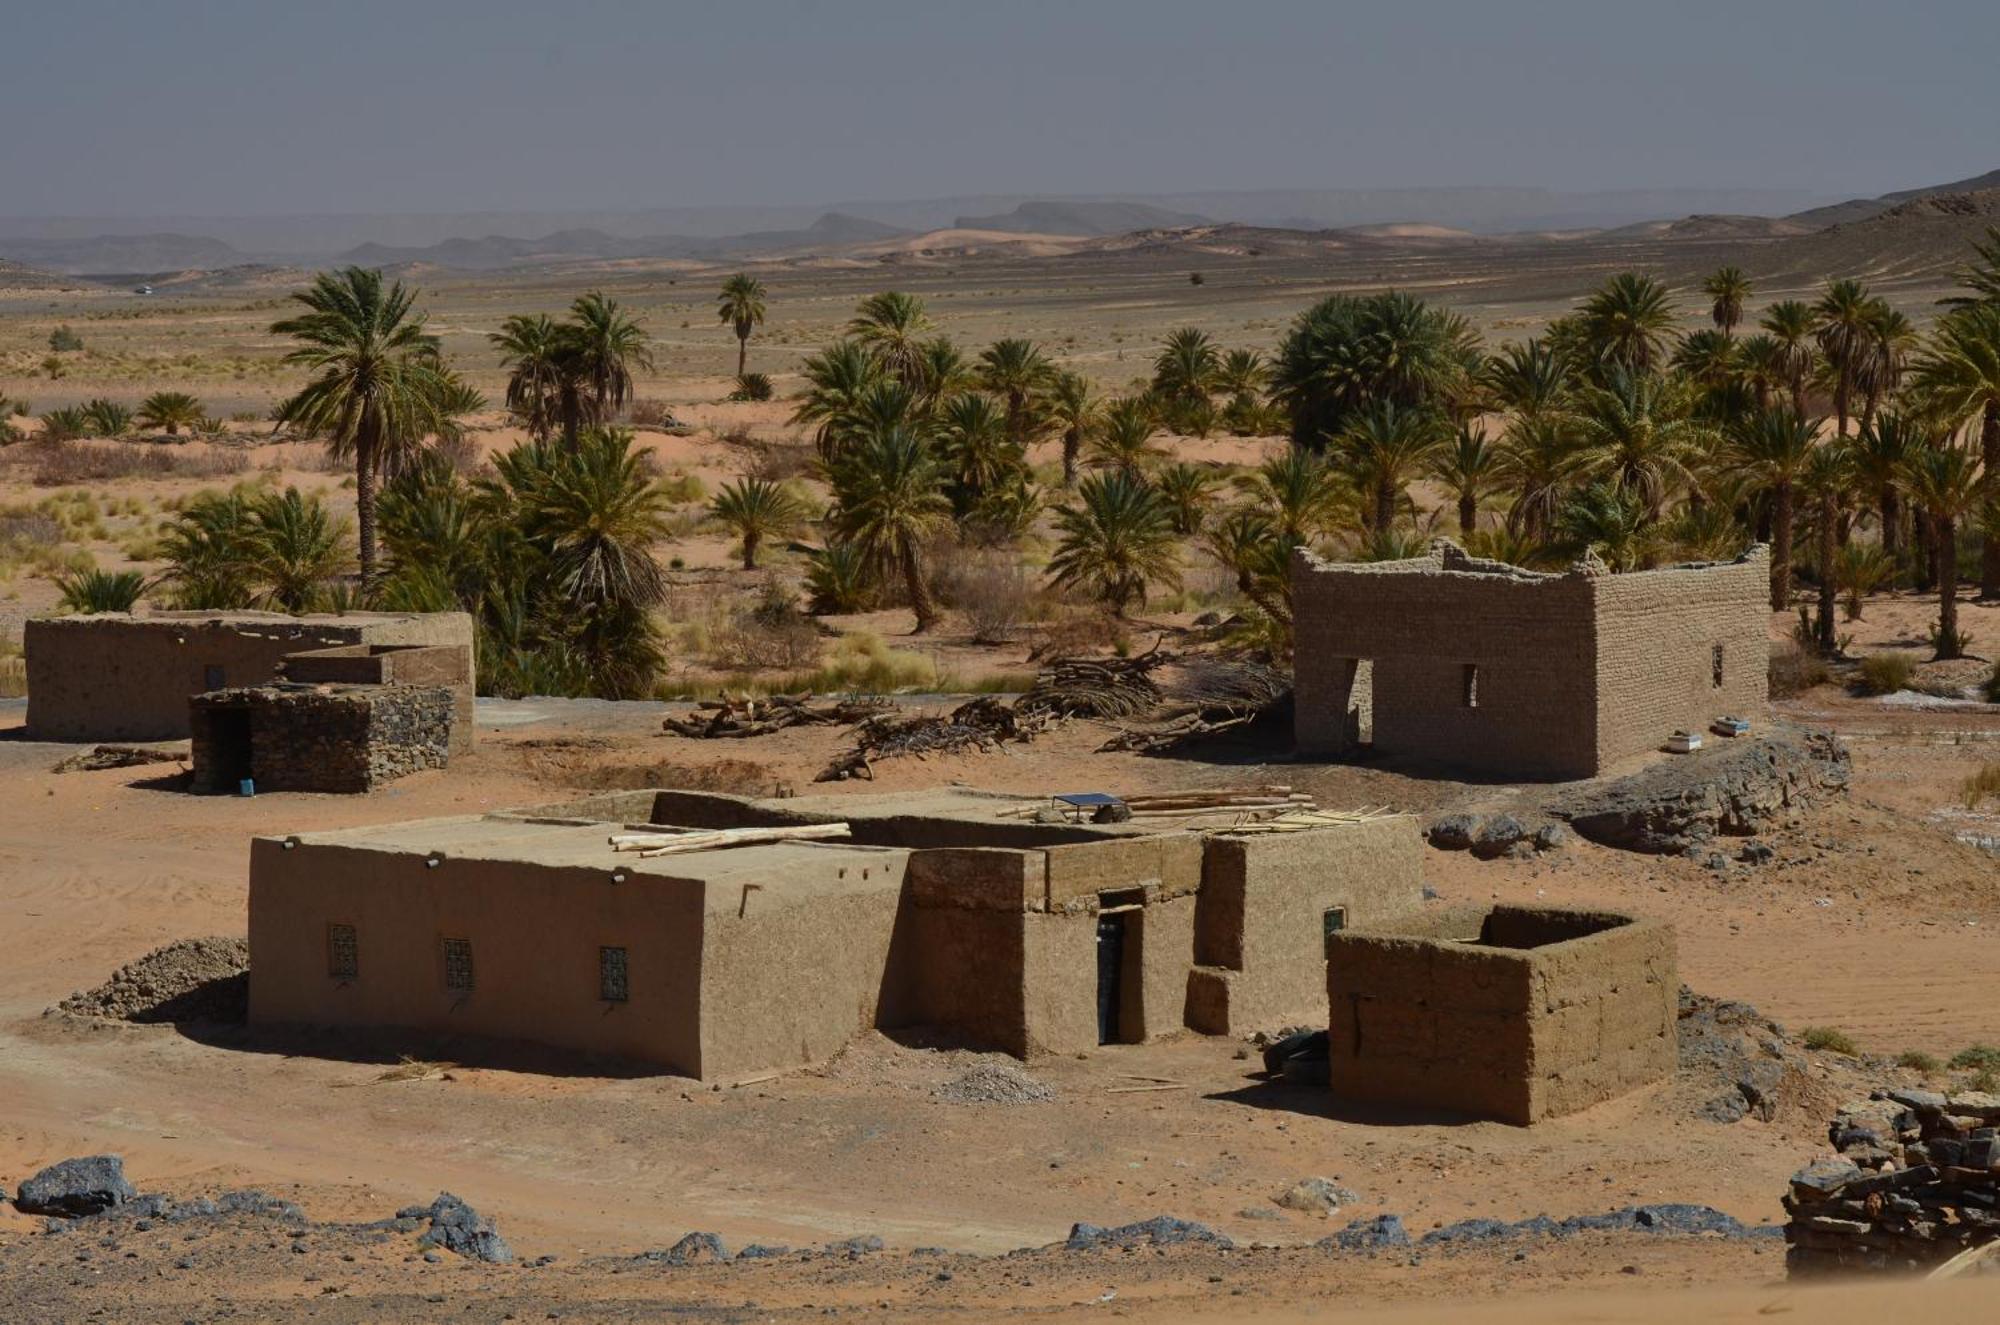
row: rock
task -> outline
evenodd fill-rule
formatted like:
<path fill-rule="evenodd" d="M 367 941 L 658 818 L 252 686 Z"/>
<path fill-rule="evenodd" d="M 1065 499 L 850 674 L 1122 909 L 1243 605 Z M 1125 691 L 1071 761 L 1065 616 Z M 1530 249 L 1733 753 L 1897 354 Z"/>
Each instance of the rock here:
<path fill-rule="evenodd" d="M 1706 1102 L 1697 1109 L 1698 1115 L 1708 1121 L 1726 1124 L 1738 1122 L 1748 1115 L 1748 1107 L 1740 1092 L 1730 1091 Z"/>
<path fill-rule="evenodd" d="M 46 1168 L 22 1183 L 14 1203 L 22 1213 L 68 1218 L 96 1215 L 134 1198 L 138 1194 L 123 1172 L 122 1158 L 113 1154 L 66 1159 Z"/>
<path fill-rule="evenodd" d="M 1385 1214 L 1366 1219 L 1357 1220 L 1315 1245 L 1320 1247 L 1348 1251 L 1373 1252 L 1386 1249 L 1404 1248 L 1410 1246 L 1410 1239 L 1400 1217 L 1394 1214 Z"/>
<path fill-rule="evenodd" d="M 419 1217 L 428 1216 L 431 1228 L 418 1240 L 421 1246 L 440 1246 L 453 1253 L 490 1263 L 503 1264 L 513 1261 L 513 1253 L 491 1222 L 453 1194 L 442 1191 L 429 1207 L 413 1207 Z M 413 1217 L 407 1209 L 398 1217 Z"/>
<path fill-rule="evenodd" d="M 1280 1207 L 1300 1212 L 1328 1216 L 1342 1206 L 1354 1204 L 1360 1199 L 1355 1193 L 1336 1184 L 1324 1177 L 1308 1177 L 1300 1181 L 1273 1199 Z"/>
<path fill-rule="evenodd" d="M 1533 845 L 1537 851 L 1553 851 L 1568 847 L 1573 841 L 1574 835 L 1567 826 L 1558 822 L 1550 822 L 1537 829 L 1533 837 Z"/>
<path fill-rule="evenodd" d="M 1220 613 L 1212 610 L 1202 613 L 1193 619 L 1192 625 L 1205 628 L 1213 627 L 1221 625 L 1223 619 Z"/>
<path fill-rule="evenodd" d="M 1850 773 L 1849 755 L 1830 732 L 1799 728 L 1777 728 L 1758 737 L 1666 763 L 1560 798 L 1549 807 L 1551 813 L 1567 820 L 1580 835 L 1599 844 L 1652 854 L 1678 854 L 1721 835 L 1749 836 L 1846 790 Z"/>
<path fill-rule="evenodd" d="M 1091 821 L 1098 824 L 1130 822 L 1134 816 L 1129 806 L 1121 802 L 1100 805 L 1092 814 Z"/>
<path fill-rule="evenodd" d="M 1851 1182 L 1858 1180 L 1862 1175 L 1862 1170 L 1851 1161 L 1844 1158 L 1824 1158 L 1815 1161 L 1793 1174 L 1790 1181 L 1794 1197 L 1805 1200 L 1825 1200 L 1837 1195 Z"/>
<path fill-rule="evenodd" d="M 844 1240 L 828 1244 L 822 1250 L 829 1255 L 843 1255 L 850 1259 L 858 1259 L 861 1255 L 881 1252 L 884 1248 L 883 1240 L 879 1236 L 870 1234 L 854 1236 Z"/>
<path fill-rule="evenodd" d="M 1948 1098 L 1948 1110 L 1951 1115 L 1970 1117 L 1985 1123 L 2000 1121 L 2000 1096 L 1989 1092 L 1967 1091 L 1954 1091 Z"/>
<path fill-rule="evenodd" d="M 1737 853 L 1737 859 L 1742 863 L 1754 865 L 1766 864 L 1775 859 L 1775 849 L 1768 844 L 1760 841 L 1752 841 L 1743 845 Z"/>
<path fill-rule="evenodd" d="M 1493 859 L 1505 854 L 1528 836 L 1528 831 L 1521 821 L 1510 814 L 1503 813 L 1489 818 L 1480 826 L 1471 844 L 1472 854 L 1483 859 Z"/>
<path fill-rule="evenodd" d="M 725 1261 L 730 1258 L 719 1235 L 711 1232 L 690 1232 L 684 1236 L 666 1252 L 658 1258 L 669 1265 L 680 1266 Z"/>
<path fill-rule="evenodd" d="M 1884 1092 L 1887 1099 L 1919 1113 L 1940 1114 L 1944 1113 L 1949 1102 L 1947 1096 L 1939 1092 L 1910 1088 L 1896 1088 Z"/>
<path fill-rule="evenodd" d="M 1161 1246 L 1195 1243 L 1211 1245 L 1226 1249 L 1235 1247 L 1232 1240 L 1200 1223 L 1163 1215 L 1112 1229 L 1081 1222 L 1074 1224 L 1064 1246 L 1073 1251 L 1106 1247 Z"/>
<path fill-rule="evenodd" d="M 1442 817 L 1431 824 L 1427 834 L 1430 844 L 1434 847 L 1445 850 L 1466 850 L 1471 848 L 1480 826 L 1476 817 L 1468 814 L 1453 814 Z"/>
<path fill-rule="evenodd" d="M 772 1259 L 783 1257 L 791 1254 L 791 1248 L 779 1245 L 751 1244 L 741 1249 L 737 1254 L 736 1259 L 741 1260 Z"/>
<path fill-rule="evenodd" d="M 1246 1207 L 1236 1212 L 1239 1218 L 1262 1221 L 1280 1221 L 1285 1217 L 1276 1210 L 1266 1207 Z"/>

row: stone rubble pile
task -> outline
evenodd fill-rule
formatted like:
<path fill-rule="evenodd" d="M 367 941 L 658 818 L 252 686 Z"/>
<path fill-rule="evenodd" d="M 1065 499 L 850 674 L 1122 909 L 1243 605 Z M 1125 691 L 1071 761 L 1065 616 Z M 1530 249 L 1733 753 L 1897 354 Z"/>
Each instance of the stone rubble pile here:
<path fill-rule="evenodd" d="M 1793 1176 L 1784 1203 L 1791 1218 L 1786 1228 L 1788 1270 L 1793 1276 L 1838 1271 L 1905 1271 L 1929 1269 L 2000 1236 L 2000 1095 L 1969 1091 L 1949 1093 L 1895 1088 L 1843 1108 L 1828 1129 L 1837 1155 L 1816 1160 Z"/>

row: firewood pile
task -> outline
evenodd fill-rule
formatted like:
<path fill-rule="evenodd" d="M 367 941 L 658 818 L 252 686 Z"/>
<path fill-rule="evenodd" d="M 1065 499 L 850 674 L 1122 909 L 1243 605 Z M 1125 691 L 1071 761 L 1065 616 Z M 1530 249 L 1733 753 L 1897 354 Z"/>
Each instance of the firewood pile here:
<path fill-rule="evenodd" d="M 1004 742 L 1028 740 L 1040 724 L 1031 716 L 1024 718 L 1016 709 L 990 696 L 972 700 L 944 715 L 930 714 L 905 717 L 884 713 L 866 719 L 855 729 L 855 747 L 837 757 L 814 781 L 834 781 L 860 777 L 872 780 L 872 762 L 884 758 L 955 753 L 967 750 L 998 751 Z"/>
<path fill-rule="evenodd" d="M 1160 652 L 1158 646 L 1132 659 L 1071 657 L 1054 660 L 1039 672 L 1031 688 L 1015 702 L 1020 713 L 1060 718 L 1077 717 L 1109 719 L 1130 717 L 1147 711 L 1160 702 L 1163 692 L 1150 673 L 1172 660 L 1171 656 Z"/>
<path fill-rule="evenodd" d="M 852 725 L 892 711 L 895 703 L 887 699 L 853 697 L 834 699 L 815 704 L 811 694 L 774 695 L 764 699 L 727 699 L 700 702 L 695 713 L 686 717 L 668 716 L 662 723 L 664 730 L 677 735 L 700 739 L 752 738 L 796 726 Z"/>
<path fill-rule="evenodd" d="M 1831 1124 L 1828 1135 L 1839 1156 L 1820 1159 L 1794 1175 L 1786 1196 L 1788 1269 L 1794 1275 L 1841 1271 L 1947 1271 L 1988 1256 L 2000 1234 L 2000 1096 L 1972 1091 L 1945 1093 L 1910 1089 L 1878 1091 L 1874 1099 L 1847 1107 Z"/>
<path fill-rule="evenodd" d="M 1100 752 L 1162 750 L 1187 740 L 1249 725 L 1290 706 L 1292 681 L 1284 671 L 1259 663 L 1209 657 L 1190 657 L 1178 660 L 1162 679 L 1160 700 L 1143 714 L 1143 724 L 1124 728 L 1098 748 Z"/>

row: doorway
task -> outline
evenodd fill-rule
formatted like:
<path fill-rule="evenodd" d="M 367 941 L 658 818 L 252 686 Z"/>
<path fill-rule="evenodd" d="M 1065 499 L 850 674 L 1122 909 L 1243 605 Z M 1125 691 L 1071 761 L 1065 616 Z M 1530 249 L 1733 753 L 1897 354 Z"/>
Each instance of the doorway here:
<path fill-rule="evenodd" d="M 244 780 L 252 777 L 252 735 L 250 710 L 245 707 L 212 708 L 208 714 L 208 750 L 210 771 L 206 780 L 211 790 L 231 792 Z"/>
<path fill-rule="evenodd" d="M 1121 1031 L 1128 918 L 1136 912 L 1129 912 L 1099 915 L 1097 926 L 1097 1001 L 1098 1044 L 1121 1043 Z"/>

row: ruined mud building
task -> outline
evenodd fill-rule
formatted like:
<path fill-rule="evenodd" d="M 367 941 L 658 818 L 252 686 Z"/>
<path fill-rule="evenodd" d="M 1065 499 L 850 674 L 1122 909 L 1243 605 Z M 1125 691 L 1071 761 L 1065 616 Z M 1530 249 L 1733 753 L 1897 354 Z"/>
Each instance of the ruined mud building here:
<path fill-rule="evenodd" d="M 759 801 L 715 794 L 663 791 L 613 794 L 557 807 L 255 840 L 249 881 L 252 1021 L 463 1032 L 646 1060 L 704 1080 L 821 1061 L 865 1028 L 932 1027 L 973 1046 L 1026 1056 L 1150 1039 L 1183 1028 L 1224 1035 L 1324 1019 L 1327 937 L 1350 925 L 1385 923 L 1420 906 L 1420 845 L 1415 821 L 1400 815 L 1281 834 L 1163 831 L 1140 824 L 1048 824 L 1001 816 L 1023 800 L 958 791 L 894 797 L 808 797 Z M 606 839 L 623 825 L 724 828 L 848 822 L 848 841 L 770 843 L 652 858 L 613 853 Z"/>
<path fill-rule="evenodd" d="M 1378 563 L 1332 563 L 1300 549 L 1291 567 L 1295 625 L 1295 733 L 1302 754 L 1340 754 L 1362 746 L 1447 767 L 1511 779 L 1590 778 L 1623 758 L 1659 748 L 1676 729 L 1702 731 L 1721 715 L 1761 718 L 1767 698 L 1769 558 L 1761 543 L 1733 561 L 1613 575 L 1592 557 L 1563 573 L 1540 573 L 1472 556 L 1441 539 L 1426 557 Z"/>

